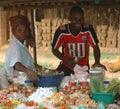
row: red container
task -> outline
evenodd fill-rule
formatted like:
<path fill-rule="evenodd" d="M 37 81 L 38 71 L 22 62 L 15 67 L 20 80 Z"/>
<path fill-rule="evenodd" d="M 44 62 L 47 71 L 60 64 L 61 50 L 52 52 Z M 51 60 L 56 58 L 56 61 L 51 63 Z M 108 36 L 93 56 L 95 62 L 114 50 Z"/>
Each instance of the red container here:
<path fill-rule="evenodd" d="M 71 86 L 76 86 L 76 83 L 74 81 L 70 81 L 69 84 Z"/>
<path fill-rule="evenodd" d="M 78 84 L 81 86 L 89 86 L 89 82 L 79 82 Z"/>

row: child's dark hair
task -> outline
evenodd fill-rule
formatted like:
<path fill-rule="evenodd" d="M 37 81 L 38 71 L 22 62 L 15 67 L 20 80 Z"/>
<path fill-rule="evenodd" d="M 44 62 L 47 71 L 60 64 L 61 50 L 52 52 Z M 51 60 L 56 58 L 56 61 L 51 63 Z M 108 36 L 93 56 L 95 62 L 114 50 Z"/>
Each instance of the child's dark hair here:
<path fill-rule="evenodd" d="M 73 6 L 75 7 L 72 7 L 69 13 L 70 15 L 77 12 L 82 13 L 80 14 L 84 15 L 84 11 L 78 6 Z"/>

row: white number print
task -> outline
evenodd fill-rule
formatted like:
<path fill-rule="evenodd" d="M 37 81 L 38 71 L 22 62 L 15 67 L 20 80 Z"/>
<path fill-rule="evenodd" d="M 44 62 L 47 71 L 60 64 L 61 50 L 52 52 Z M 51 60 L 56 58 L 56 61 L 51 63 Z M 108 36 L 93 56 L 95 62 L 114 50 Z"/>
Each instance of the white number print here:
<path fill-rule="evenodd" d="M 69 54 L 73 56 L 73 57 L 84 58 L 85 56 L 85 43 L 69 43 L 68 46 Z"/>

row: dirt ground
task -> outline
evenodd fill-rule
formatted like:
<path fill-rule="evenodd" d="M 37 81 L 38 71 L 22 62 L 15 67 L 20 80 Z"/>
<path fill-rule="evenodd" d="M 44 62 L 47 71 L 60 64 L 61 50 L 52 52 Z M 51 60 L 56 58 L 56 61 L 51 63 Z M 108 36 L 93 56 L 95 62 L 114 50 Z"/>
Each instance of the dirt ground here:
<path fill-rule="evenodd" d="M 37 63 L 50 67 L 55 68 L 59 65 L 60 60 L 59 60 L 54 56 L 53 55 L 51 52 L 50 48 L 43 48 L 45 49 L 42 48 L 38 50 L 37 48 Z M 120 80 L 120 71 L 113 73 L 114 72 L 105 71 L 105 74 L 106 78 L 109 78 L 107 79 L 112 78 L 119 78 Z M 5 53 L 6 49 L 8 46 L 9 45 L 5 45 L 1 47 L 0 48 L 0 64 L 1 62 L 4 63 L 5 57 Z M 107 66 L 108 62 L 115 59 L 115 58 L 119 58 L 117 57 L 113 57 L 111 58 L 101 59 L 101 63 Z M 34 57 L 33 53 L 33 49 L 31 48 L 30 47 L 30 51 L 33 57 Z M 90 64 L 91 66 L 94 62 L 95 61 L 90 60 Z M 105 50 L 103 48 L 101 52 Z M 111 52 L 109 49 L 108 52 Z"/>

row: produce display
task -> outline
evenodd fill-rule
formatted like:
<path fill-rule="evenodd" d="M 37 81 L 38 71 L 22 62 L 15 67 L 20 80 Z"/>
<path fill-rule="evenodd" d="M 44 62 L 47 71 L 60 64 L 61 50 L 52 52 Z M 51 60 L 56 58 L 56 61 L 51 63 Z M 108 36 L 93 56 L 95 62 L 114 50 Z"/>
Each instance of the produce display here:
<path fill-rule="evenodd" d="M 45 75 L 52 75 L 60 73 L 55 69 L 51 69 L 42 67 L 42 69 L 39 73 L 38 71 L 38 74 Z"/>
<path fill-rule="evenodd" d="M 0 109 L 75 109 L 88 108 L 86 109 L 97 108 L 98 106 L 98 102 L 95 101 L 91 96 L 91 87 L 90 82 L 86 81 L 73 81 L 73 77 L 72 80 L 63 88 L 59 90 L 58 89 L 60 88 L 56 87 L 38 87 L 22 85 L 15 83 L 11 84 L 5 89 L 0 90 Z M 104 90 L 104 92 L 111 93 L 113 92 L 116 93 L 116 100 L 114 105 L 112 104 L 105 104 L 106 108 L 106 109 L 110 109 L 107 107 L 116 107 L 115 109 L 119 108 L 120 92 L 120 80 L 116 79 L 112 79 Z M 48 70 L 48 72 L 52 72 L 49 75 L 55 74 L 59 72 L 55 71 Z M 94 90 L 97 91 L 97 90 L 99 86 L 96 86 Z M 47 75 L 46 71 L 45 70 L 44 75 Z M 115 108 L 110 108 L 113 109 Z"/>
<path fill-rule="evenodd" d="M 3 91 L 9 94 L 13 92 L 16 92 L 24 94 L 26 97 L 31 95 L 36 89 L 35 87 L 27 87 L 23 85 L 16 84 L 12 84 L 7 87 L 9 88 L 7 88 Z"/>

